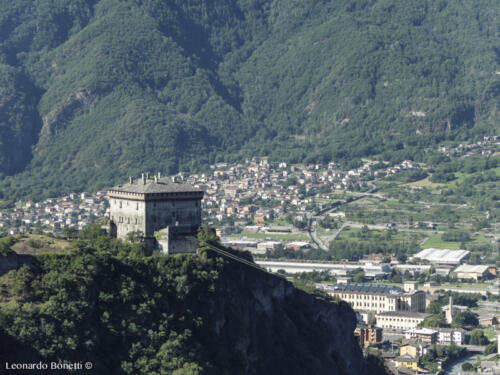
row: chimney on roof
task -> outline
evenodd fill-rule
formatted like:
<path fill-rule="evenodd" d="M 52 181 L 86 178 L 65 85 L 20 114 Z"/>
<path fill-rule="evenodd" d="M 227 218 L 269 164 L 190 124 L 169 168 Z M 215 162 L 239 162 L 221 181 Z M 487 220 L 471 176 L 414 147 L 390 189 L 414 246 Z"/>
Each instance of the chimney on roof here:
<path fill-rule="evenodd" d="M 155 174 L 154 179 L 154 183 L 158 183 L 158 178 Z"/>
<path fill-rule="evenodd" d="M 146 177 L 144 173 L 143 172 L 141 176 L 142 182 L 142 184 L 145 185 L 146 183 Z"/>
<path fill-rule="evenodd" d="M 161 172 L 157 172 L 158 179 L 162 178 L 161 177 Z"/>
<path fill-rule="evenodd" d="M 134 180 L 134 179 L 131 175 L 129 178 L 129 183 L 132 184 L 133 184 Z"/>
<path fill-rule="evenodd" d="M 148 171 L 146 174 L 146 179 L 150 179 L 150 174 Z"/>

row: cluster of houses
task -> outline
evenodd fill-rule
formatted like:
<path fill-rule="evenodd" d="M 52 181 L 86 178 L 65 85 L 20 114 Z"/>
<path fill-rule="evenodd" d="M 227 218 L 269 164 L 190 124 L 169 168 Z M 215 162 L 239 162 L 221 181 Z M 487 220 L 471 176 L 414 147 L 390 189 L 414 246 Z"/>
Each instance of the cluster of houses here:
<path fill-rule="evenodd" d="M 496 150 L 496 147 L 500 145 L 499 137 L 495 135 L 491 136 L 485 136 L 482 141 L 473 142 L 467 143 L 462 143 L 456 146 L 450 146 L 442 145 L 438 147 L 438 152 L 440 152 L 447 156 L 468 156 L 478 151 L 482 154 L 485 155 L 495 154 Z"/>
<path fill-rule="evenodd" d="M 66 229 L 79 230 L 90 223 L 105 216 L 108 205 L 106 194 L 102 192 L 98 192 L 92 195 L 85 193 L 78 194 L 73 193 L 58 199 L 50 198 L 40 202 L 29 201 L 16 204 L 13 209 L 0 212 L 0 231 L 5 234 L 9 234 L 14 235 L 21 232 L 28 232 L 38 228 L 47 232 L 58 233 Z"/>
<path fill-rule="evenodd" d="M 422 364 L 422 356 L 428 354 L 435 349 L 435 344 L 444 345 L 449 345 L 454 344 L 458 346 L 464 346 L 468 339 L 468 332 L 460 328 L 415 328 L 405 332 L 405 336 L 399 344 L 397 351 L 387 352 L 383 355 L 390 373 L 398 375 L 427 374 L 431 372 Z M 499 363 L 495 360 L 500 353 L 500 351 L 482 357 L 480 373 L 497 374 L 500 369 Z M 442 370 L 442 360 L 436 360 L 438 367 Z"/>
<path fill-rule="evenodd" d="M 345 171 L 340 170 L 335 163 L 302 165 L 289 165 L 284 162 L 270 163 L 266 157 L 256 157 L 237 164 L 219 163 L 211 166 L 209 172 L 201 174 L 192 174 L 180 173 L 174 178 L 192 185 L 205 191 L 205 197 L 202 202 L 204 219 L 215 225 L 228 219 L 246 224 L 252 223 L 259 224 L 282 217 L 286 212 L 293 212 L 298 220 L 303 220 L 306 213 L 315 208 L 319 209 L 324 208 L 332 197 L 331 191 L 367 187 L 367 182 L 375 177 L 393 174 L 406 169 L 421 168 L 418 164 L 411 161 L 405 161 L 397 165 L 374 169 L 375 162 L 367 162 L 358 168 Z M 0 211 L 0 230 L 5 234 L 15 234 L 39 227 L 47 231 L 58 232 L 66 228 L 79 229 L 96 219 L 105 216 L 108 206 L 108 199 L 105 192 L 98 192 L 92 195 L 85 193 L 73 193 L 61 198 L 44 200 L 36 203 L 31 201 L 18 203 L 13 210 Z"/>
<path fill-rule="evenodd" d="M 383 284 L 356 284 L 340 282 L 335 285 L 318 284 L 325 292 L 349 303 L 357 313 L 358 323 L 354 334 L 362 348 L 373 347 L 383 349 L 382 353 L 388 368 L 392 374 L 425 374 L 429 372 L 422 363 L 421 357 L 435 349 L 436 344 L 448 346 L 452 344 L 462 346 L 468 344 L 469 331 L 462 328 L 445 328 L 441 327 L 429 328 L 421 327 L 422 322 L 432 315 L 424 312 L 426 307 L 435 296 L 429 295 L 418 289 L 418 282 L 405 282 L 403 289 L 395 286 Z M 451 324 L 453 319 L 459 312 L 468 311 L 466 306 L 454 305 L 451 296 L 448 304 L 442 307 L 447 324 Z M 497 317 L 493 315 L 487 318 L 479 319 L 479 324 L 484 327 L 494 327 L 499 325 Z M 384 339 L 388 337 L 400 337 L 404 338 L 390 341 Z M 393 336 L 385 336 L 383 331 L 389 331 Z"/>
<path fill-rule="evenodd" d="M 341 190 L 357 188 L 366 188 L 368 181 L 376 177 L 381 177 L 409 169 L 420 168 L 418 164 L 411 161 L 405 161 L 399 164 L 375 170 L 375 162 L 367 162 L 358 168 L 345 171 L 340 170 L 334 162 L 325 165 L 319 164 L 311 164 L 306 166 L 290 165 L 284 162 L 276 163 L 270 163 L 267 158 L 253 158 L 237 164 L 219 163 L 211 166 L 211 172 L 206 174 L 196 174 L 188 176 L 180 173 L 180 178 L 204 190 L 206 194 L 203 202 L 204 208 L 204 214 L 208 220 L 214 220 L 223 221 L 228 218 L 245 222 L 258 224 L 280 217 L 287 212 L 295 212 L 298 220 L 302 220 L 304 214 L 315 208 L 320 209 L 324 208 L 332 197 L 330 193 L 335 190 Z"/>

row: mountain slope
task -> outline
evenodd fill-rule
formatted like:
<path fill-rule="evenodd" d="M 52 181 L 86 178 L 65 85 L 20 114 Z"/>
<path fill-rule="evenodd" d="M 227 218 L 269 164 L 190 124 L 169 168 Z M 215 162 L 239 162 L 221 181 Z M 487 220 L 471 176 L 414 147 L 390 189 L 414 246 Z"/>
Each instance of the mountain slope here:
<path fill-rule="evenodd" d="M 145 169 L 169 172 L 199 168 L 213 161 L 252 155 L 268 155 L 293 161 L 324 161 L 333 159 L 345 163 L 362 156 L 379 155 L 385 159 L 420 158 L 423 149 L 443 139 L 469 139 L 498 132 L 499 56 L 499 31 L 495 21 L 500 15 L 500 5 L 495 1 L 459 2 L 420 0 L 295 1 L 225 0 L 214 3 L 203 0 L 174 1 L 144 0 L 82 0 L 36 1 L 0 1 L 0 173 L 7 177 L 0 187 L 4 198 L 52 195 L 76 189 L 94 189 L 107 186 Z"/>

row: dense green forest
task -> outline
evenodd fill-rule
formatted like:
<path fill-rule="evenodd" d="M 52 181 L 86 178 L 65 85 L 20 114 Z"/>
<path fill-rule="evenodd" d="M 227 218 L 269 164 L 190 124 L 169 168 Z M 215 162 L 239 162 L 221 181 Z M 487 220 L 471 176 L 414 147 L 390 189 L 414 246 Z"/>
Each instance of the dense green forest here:
<path fill-rule="evenodd" d="M 498 132 L 498 104 L 500 89 L 499 1 L 491 0 L 466 1 L 426 0 L 270 0 L 226 0 L 211 2 L 204 0 L 14 0 L 0 0 L 0 173 L 3 178 L 0 187 L 3 198 L 42 197 L 82 189 L 94 189 L 108 186 L 145 169 L 169 172 L 203 169 L 210 162 L 263 154 L 293 162 L 337 160 L 345 165 L 359 157 L 376 155 L 385 160 L 422 159 L 423 149 L 443 140 L 472 140 Z"/>
<path fill-rule="evenodd" d="M 230 260 L 217 258 L 207 248 L 201 247 L 199 254 L 157 255 L 146 256 L 140 244 L 124 243 L 101 234 L 99 226 L 93 225 L 84 230 L 67 253 L 47 254 L 35 258 L 31 264 L 0 277 L 0 361 L 31 363 L 39 361 L 92 362 L 94 374 L 278 374 L 367 374 L 367 368 L 360 349 L 354 338 L 355 314 L 346 303 L 308 294 L 284 279 Z M 369 374 L 384 373 L 372 366 L 378 362 L 374 358 Z"/>

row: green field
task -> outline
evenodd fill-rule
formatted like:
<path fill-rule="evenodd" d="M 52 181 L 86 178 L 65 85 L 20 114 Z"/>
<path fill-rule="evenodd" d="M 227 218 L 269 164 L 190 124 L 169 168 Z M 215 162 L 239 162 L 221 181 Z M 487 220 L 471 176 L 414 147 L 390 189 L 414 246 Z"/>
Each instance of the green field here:
<path fill-rule="evenodd" d="M 402 186 L 415 187 L 419 187 L 436 188 L 440 188 L 445 185 L 443 185 L 443 184 L 431 182 L 429 179 L 429 177 L 427 177 L 421 180 L 405 184 Z"/>
<path fill-rule="evenodd" d="M 357 201 L 355 205 L 359 206 L 374 205 L 380 202 L 379 199 L 371 197 L 367 198 L 365 198 L 361 200 Z"/>
<path fill-rule="evenodd" d="M 457 185 L 458 184 L 463 182 L 466 178 L 471 177 L 475 175 L 478 175 L 478 173 L 471 173 L 455 172 L 454 174 L 458 178 L 448 183 L 447 184 L 448 187 L 456 187 Z M 500 167 L 497 167 L 493 169 L 490 169 L 495 172 L 497 176 L 500 176 Z"/>
<path fill-rule="evenodd" d="M 487 328 L 483 330 L 483 331 L 486 337 L 490 340 L 491 340 L 497 337 L 497 333 L 498 334 L 495 328 Z"/>
<path fill-rule="evenodd" d="M 460 249 L 460 242 L 453 242 L 443 241 L 441 237 L 441 234 L 437 234 L 430 237 L 422 244 L 422 248 L 428 248 L 447 249 L 456 250 Z"/>
<path fill-rule="evenodd" d="M 63 239 L 50 237 L 45 235 L 31 234 L 27 234 L 25 235 L 16 237 L 16 243 L 11 247 L 15 252 L 19 254 L 26 254 L 35 255 L 44 253 L 59 252 L 66 250 L 71 243 Z"/>
<path fill-rule="evenodd" d="M 470 289 L 474 289 L 483 290 L 488 289 L 489 285 L 490 284 L 482 283 L 454 283 L 450 284 L 448 283 L 444 283 L 440 285 L 445 288 L 455 288 Z"/>
<path fill-rule="evenodd" d="M 456 250 L 461 249 L 460 242 L 454 241 L 453 242 L 449 241 L 443 241 L 441 235 L 442 234 L 435 234 L 427 239 L 427 240 L 420 245 L 424 248 L 430 248 L 447 249 Z M 477 236 L 472 236 L 471 241 L 468 241 L 467 244 L 472 244 L 476 245 L 485 244 L 491 244 L 492 239 L 483 235 L 475 235 Z M 446 229 L 440 227 L 441 230 Z"/>

